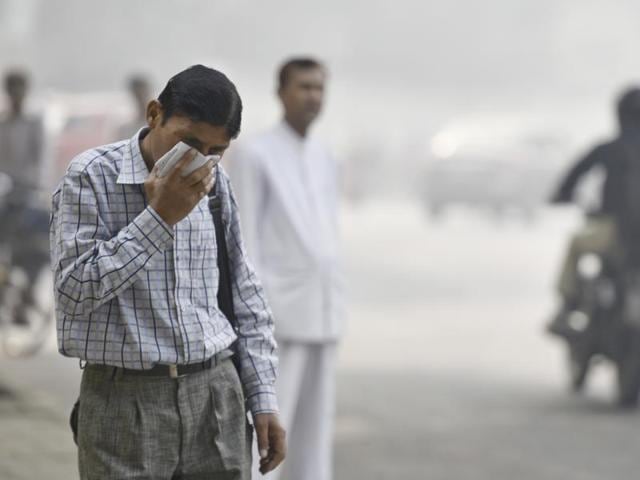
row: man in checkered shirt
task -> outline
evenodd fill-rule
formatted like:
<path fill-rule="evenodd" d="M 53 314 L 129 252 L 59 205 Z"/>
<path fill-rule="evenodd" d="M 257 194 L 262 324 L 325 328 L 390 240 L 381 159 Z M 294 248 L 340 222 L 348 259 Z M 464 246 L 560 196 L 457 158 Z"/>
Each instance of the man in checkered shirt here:
<path fill-rule="evenodd" d="M 132 478 L 159 479 L 198 478 L 249 479 L 252 429 L 247 422 L 245 404 L 252 414 L 260 453 L 262 474 L 274 469 L 285 456 L 284 431 L 280 425 L 274 389 L 277 363 L 272 318 L 262 288 L 244 252 L 235 200 L 227 175 L 211 162 L 186 176 L 181 175 L 198 151 L 204 155 L 222 155 L 240 130 L 242 103 L 233 83 L 222 73 L 198 64 L 172 77 L 159 97 L 147 106 L 147 125 L 130 139 L 90 150 L 74 158 L 53 197 L 51 236 L 59 349 L 62 354 L 86 361 L 82 379 L 77 424 L 80 475 L 82 479 Z M 235 330 L 217 304 L 218 281 L 216 234 L 207 195 L 214 185 L 221 204 L 236 321 Z M 192 147 L 168 175 L 159 177 L 155 162 L 181 140 Z M 234 354 L 238 369 L 230 359 Z"/>

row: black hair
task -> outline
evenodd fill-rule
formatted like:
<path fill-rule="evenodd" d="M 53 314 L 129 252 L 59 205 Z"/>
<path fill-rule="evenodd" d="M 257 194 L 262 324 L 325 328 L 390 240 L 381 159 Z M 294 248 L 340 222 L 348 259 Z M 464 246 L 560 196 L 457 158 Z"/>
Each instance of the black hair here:
<path fill-rule="evenodd" d="M 242 109 L 242 102 L 234 84 L 222 73 L 202 65 L 194 65 L 172 77 L 158 97 L 158 101 L 162 106 L 164 115 L 163 122 L 167 121 L 172 115 L 183 115 L 196 122 L 205 122 L 215 126 L 225 127 L 230 138 L 236 138 L 240 132 Z"/>
<path fill-rule="evenodd" d="M 149 81 L 144 75 L 140 74 L 136 74 L 129 77 L 127 83 L 129 89 L 133 91 L 139 88 L 149 88 Z"/>
<path fill-rule="evenodd" d="M 4 86 L 6 91 L 16 86 L 20 86 L 25 88 L 28 87 L 28 75 L 21 71 L 17 70 L 13 70 L 6 73 L 4 77 Z"/>
<path fill-rule="evenodd" d="M 637 126 L 640 119 L 640 88 L 634 86 L 626 89 L 618 96 L 616 108 L 617 107 L 618 120 L 623 129 L 631 125 L 637 129 Z"/>
<path fill-rule="evenodd" d="M 278 72 L 278 90 L 283 89 L 287 84 L 290 78 L 292 71 L 296 69 L 307 70 L 319 68 L 320 69 L 325 70 L 324 64 L 310 57 L 295 57 L 289 59 L 282 64 Z"/>

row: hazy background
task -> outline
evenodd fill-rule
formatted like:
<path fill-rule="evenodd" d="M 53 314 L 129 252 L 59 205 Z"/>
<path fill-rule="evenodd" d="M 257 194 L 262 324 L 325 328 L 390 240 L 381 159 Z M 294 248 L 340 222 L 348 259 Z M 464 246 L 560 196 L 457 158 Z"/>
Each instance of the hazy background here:
<path fill-rule="evenodd" d="M 554 280 L 570 234 L 582 223 L 579 209 L 551 209 L 544 202 L 567 166 L 594 143 L 614 134 L 613 101 L 621 88 L 638 82 L 640 75 L 640 3 L 624 0 L 613 2 L 567 0 L 423 1 L 145 0 L 0 0 L 0 70 L 18 66 L 32 72 L 32 108 L 46 115 L 49 137 L 48 159 L 58 176 L 76 144 L 60 146 L 73 117 L 83 126 L 86 112 L 122 121 L 131 109 L 124 82 L 131 73 L 148 73 L 157 94 L 171 75 L 197 61 L 224 70 L 237 85 L 245 104 L 244 135 L 269 126 L 280 118 L 273 87 L 277 64 L 290 55 L 309 54 L 324 60 L 330 71 L 327 104 L 316 131 L 330 143 L 344 167 L 343 235 L 350 304 L 348 333 L 341 345 L 336 448 L 336 479 L 529 479 L 533 480 L 627 478 L 637 475 L 640 420 L 634 412 L 620 414 L 613 406 L 614 384 L 610 367 L 598 368 L 584 398 L 567 394 L 564 347 L 544 335 L 544 326 L 555 306 Z M 0 381 L 14 390 L 18 403 L 0 405 L 0 478 L 75 478 L 75 452 L 65 427 L 67 412 L 77 393 L 78 363 L 58 356 L 52 339 L 39 357 L 1 360 Z"/>
<path fill-rule="evenodd" d="M 640 40 L 640 6 L 632 1 L 527 0 L 478 2 L 455 0 L 445 2 L 360 0 L 323 2 L 222 0 L 89 1 L 83 0 L 0 0 L 0 67 L 21 66 L 31 69 L 37 92 L 111 92 L 121 90 L 124 78 L 132 72 L 148 72 L 158 92 L 172 73 L 199 61 L 224 69 L 238 85 L 246 105 L 245 132 L 271 123 L 279 111 L 272 94 L 275 68 L 285 56 L 307 52 L 325 60 L 331 71 L 330 97 L 322 128 L 341 151 L 366 143 L 390 164 L 404 163 L 392 153 L 424 147 L 428 137 L 443 125 L 474 114 L 493 115 L 522 114 L 543 119 L 551 128 L 564 128 L 574 141 L 589 139 L 593 134 L 606 135 L 610 128 L 609 103 L 620 87 L 636 80 L 640 61 L 634 47 Z"/>

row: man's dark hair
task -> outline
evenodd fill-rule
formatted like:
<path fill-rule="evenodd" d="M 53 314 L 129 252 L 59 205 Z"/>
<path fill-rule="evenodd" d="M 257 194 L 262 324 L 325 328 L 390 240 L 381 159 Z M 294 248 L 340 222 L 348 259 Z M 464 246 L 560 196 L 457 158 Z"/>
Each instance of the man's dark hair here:
<path fill-rule="evenodd" d="M 163 119 L 165 123 L 172 115 L 182 115 L 196 122 L 205 122 L 215 126 L 225 127 L 230 138 L 236 138 L 240 132 L 242 109 L 242 102 L 234 84 L 221 72 L 201 65 L 194 65 L 172 77 L 159 95 L 158 100 L 162 106 L 164 115 Z"/>
<path fill-rule="evenodd" d="M 634 86 L 626 89 L 619 96 L 617 100 L 617 113 L 621 124 L 624 124 L 628 122 L 632 122 L 637 125 L 640 114 L 640 88 Z"/>
<path fill-rule="evenodd" d="M 287 84 L 291 76 L 292 71 L 299 69 L 300 70 L 307 70 L 319 68 L 320 69 L 325 70 L 324 64 L 310 57 L 296 57 L 287 60 L 280 67 L 278 75 L 278 90 L 283 89 Z"/>
<path fill-rule="evenodd" d="M 28 78 L 27 74 L 21 71 L 17 70 L 13 70 L 6 73 L 4 77 L 4 87 L 7 91 L 17 86 L 25 88 L 28 86 Z"/>

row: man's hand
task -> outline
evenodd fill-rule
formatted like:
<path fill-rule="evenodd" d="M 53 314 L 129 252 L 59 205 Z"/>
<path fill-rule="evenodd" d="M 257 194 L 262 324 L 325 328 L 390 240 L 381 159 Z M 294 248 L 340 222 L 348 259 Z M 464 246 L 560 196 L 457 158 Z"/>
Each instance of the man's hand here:
<path fill-rule="evenodd" d="M 188 215 L 197 204 L 213 187 L 215 179 L 213 171 L 213 161 L 210 161 L 205 165 L 196 170 L 188 176 L 182 178 L 182 171 L 196 155 L 196 151 L 191 148 L 181 159 L 169 174 L 164 177 L 158 177 L 156 165 L 152 170 L 144 185 L 144 190 L 149 204 L 160 216 L 166 223 L 172 226 Z"/>
<path fill-rule="evenodd" d="M 284 460 L 286 453 L 286 443 L 285 439 L 286 435 L 285 431 L 280 424 L 279 418 L 277 414 L 266 413 L 264 414 L 258 414 L 254 416 L 254 424 L 257 436 L 257 440 L 260 459 L 260 472 L 264 475 L 273 470 Z"/>

